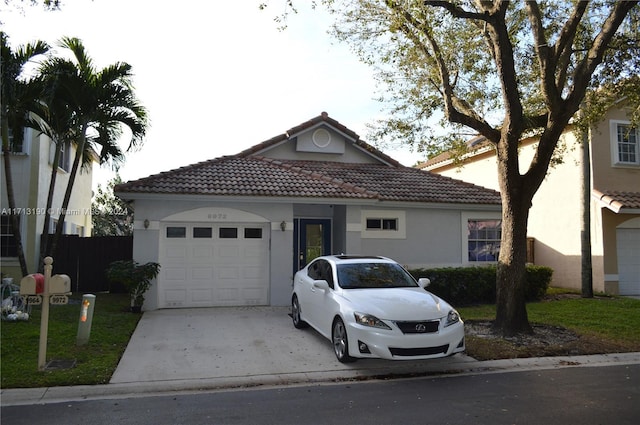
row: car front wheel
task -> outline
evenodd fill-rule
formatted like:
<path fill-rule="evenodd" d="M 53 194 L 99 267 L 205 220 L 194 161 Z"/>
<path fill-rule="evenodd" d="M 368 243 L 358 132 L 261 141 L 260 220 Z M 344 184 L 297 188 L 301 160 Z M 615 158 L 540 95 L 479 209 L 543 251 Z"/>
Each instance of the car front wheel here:
<path fill-rule="evenodd" d="M 292 319 L 294 327 L 298 329 L 302 329 L 308 327 L 307 323 L 301 319 L 300 313 L 300 307 L 298 299 L 295 294 L 292 299 L 292 308 L 291 306 Z"/>
<path fill-rule="evenodd" d="M 357 360 L 349 355 L 349 348 L 346 328 L 341 318 L 335 318 L 332 329 L 332 341 L 334 349 L 334 352 L 338 360 L 343 363 L 347 363 Z"/>

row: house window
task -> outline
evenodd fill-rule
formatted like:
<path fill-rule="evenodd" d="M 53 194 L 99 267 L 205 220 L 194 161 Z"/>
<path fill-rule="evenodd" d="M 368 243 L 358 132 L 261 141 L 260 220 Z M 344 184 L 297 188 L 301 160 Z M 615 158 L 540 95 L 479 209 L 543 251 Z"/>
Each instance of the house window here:
<path fill-rule="evenodd" d="M 611 124 L 612 149 L 613 163 L 621 165 L 640 165 L 640 136 L 637 128 L 633 128 L 629 123 L 616 121 L 612 121 Z"/>
<path fill-rule="evenodd" d="M 70 159 L 71 153 L 70 144 L 71 143 L 67 142 L 62 144 L 61 150 L 58 163 L 58 167 L 63 170 L 69 172 L 70 170 L 70 163 L 71 163 Z"/>
<path fill-rule="evenodd" d="M 0 251 L 1 257 L 17 257 L 17 243 L 13 233 L 11 223 L 11 219 L 10 215 L 6 214 L 1 214 L 0 231 Z"/>
<path fill-rule="evenodd" d="M 362 210 L 362 238 L 391 239 L 402 239 L 406 238 L 406 215 L 405 211 L 395 210 Z"/>
<path fill-rule="evenodd" d="M 24 141 L 24 137 L 22 140 L 18 140 L 15 138 L 11 129 L 8 129 L 9 137 L 9 143 L 10 151 L 13 153 L 23 153 Z"/>
<path fill-rule="evenodd" d="M 398 231 L 398 219 L 394 218 L 368 218 L 366 221 L 366 230 L 391 230 Z"/>
<path fill-rule="evenodd" d="M 475 219 L 469 219 L 467 225 L 468 257 L 468 261 L 473 262 L 497 261 L 500 249 L 501 237 L 501 220 Z"/>

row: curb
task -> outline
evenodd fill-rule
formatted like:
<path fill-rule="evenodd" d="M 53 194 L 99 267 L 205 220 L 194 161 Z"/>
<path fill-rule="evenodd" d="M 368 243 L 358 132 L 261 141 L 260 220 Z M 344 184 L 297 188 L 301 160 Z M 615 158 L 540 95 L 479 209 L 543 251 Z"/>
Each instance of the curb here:
<path fill-rule="evenodd" d="M 567 356 L 478 361 L 466 356 L 461 356 L 449 363 L 441 363 L 433 364 L 428 361 L 416 368 L 415 364 L 403 367 L 394 363 L 393 372 L 386 368 L 368 368 L 349 370 L 330 370 L 246 376 L 234 376 L 218 378 L 206 378 L 191 380 L 157 381 L 130 383 L 40 388 L 4 389 L 0 393 L 2 407 L 23 405 L 44 404 L 105 399 L 113 399 L 172 395 L 178 393 L 212 392 L 226 390 L 239 390 L 259 387 L 296 386 L 314 384 L 327 384 L 368 380 L 413 378 L 433 376 L 437 377 L 523 371 L 575 367 L 596 367 L 620 365 L 640 364 L 640 352 L 582 356 Z"/>

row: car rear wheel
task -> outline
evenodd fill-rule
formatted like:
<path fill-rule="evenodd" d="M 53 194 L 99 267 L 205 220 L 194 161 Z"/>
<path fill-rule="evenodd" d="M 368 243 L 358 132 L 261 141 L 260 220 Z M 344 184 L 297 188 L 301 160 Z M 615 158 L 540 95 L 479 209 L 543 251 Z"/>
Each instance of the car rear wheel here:
<path fill-rule="evenodd" d="M 349 347 L 346 328 L 343 322 L 340 318 L 335 318 L 332 328 L 332 341 L 334 349 L 334 352 L 338 360 L 343 363 L 347 363 L 357 360 L 349 355 Z"/>
<path fill-rule="evenodd" d="M 295 328 L 302 329 L 308 327 L 307 323 L 301 319 L 300 312 L 300 307 L 298 299 L 295 294 L 292 299 L 292 305 L 291 309 L 292 317 L 293 324 Z"/>

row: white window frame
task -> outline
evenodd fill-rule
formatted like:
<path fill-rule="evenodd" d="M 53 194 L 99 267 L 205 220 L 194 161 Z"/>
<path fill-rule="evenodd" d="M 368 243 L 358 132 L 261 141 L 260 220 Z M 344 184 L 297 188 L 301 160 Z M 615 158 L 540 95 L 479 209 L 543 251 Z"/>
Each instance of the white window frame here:
<path fill-rule="evenodd" d="M 473 265 L 494 264 L 498 261 L 470 261 L 468 253 L 469 242 L 468 231 L 468 224 L 469 220 L 478 220 L 485 221 L 502 220 L 501 212 L 463 212 L 461 215 L 461 256 L 463 264 Z"/>
<path fill-rule="evenodd" d="M 627 162 L 619 160 L 619 149 L 618 128 L 621 126 L 631 127 L 631 122 L 619 120 L 610 120 L 611 157 L 613 167 L 614 166 L 640 166 L 640 132 L 637 128 L 633 129 L 636 135 L 635 152 L 636 159 L 635 162 Z"/>
<path fill-rule="evenodd" d="M 361 210 L 361 224 L 362 228 L 361 233 L 361 238 L 366 239 L 406 239 L 406 212 L 402 210 Z M 366 224 L 368 219 L 376 219 L 383 220 L 388 219 L 397 221 L 397 229 L 367 229 Z"/>

